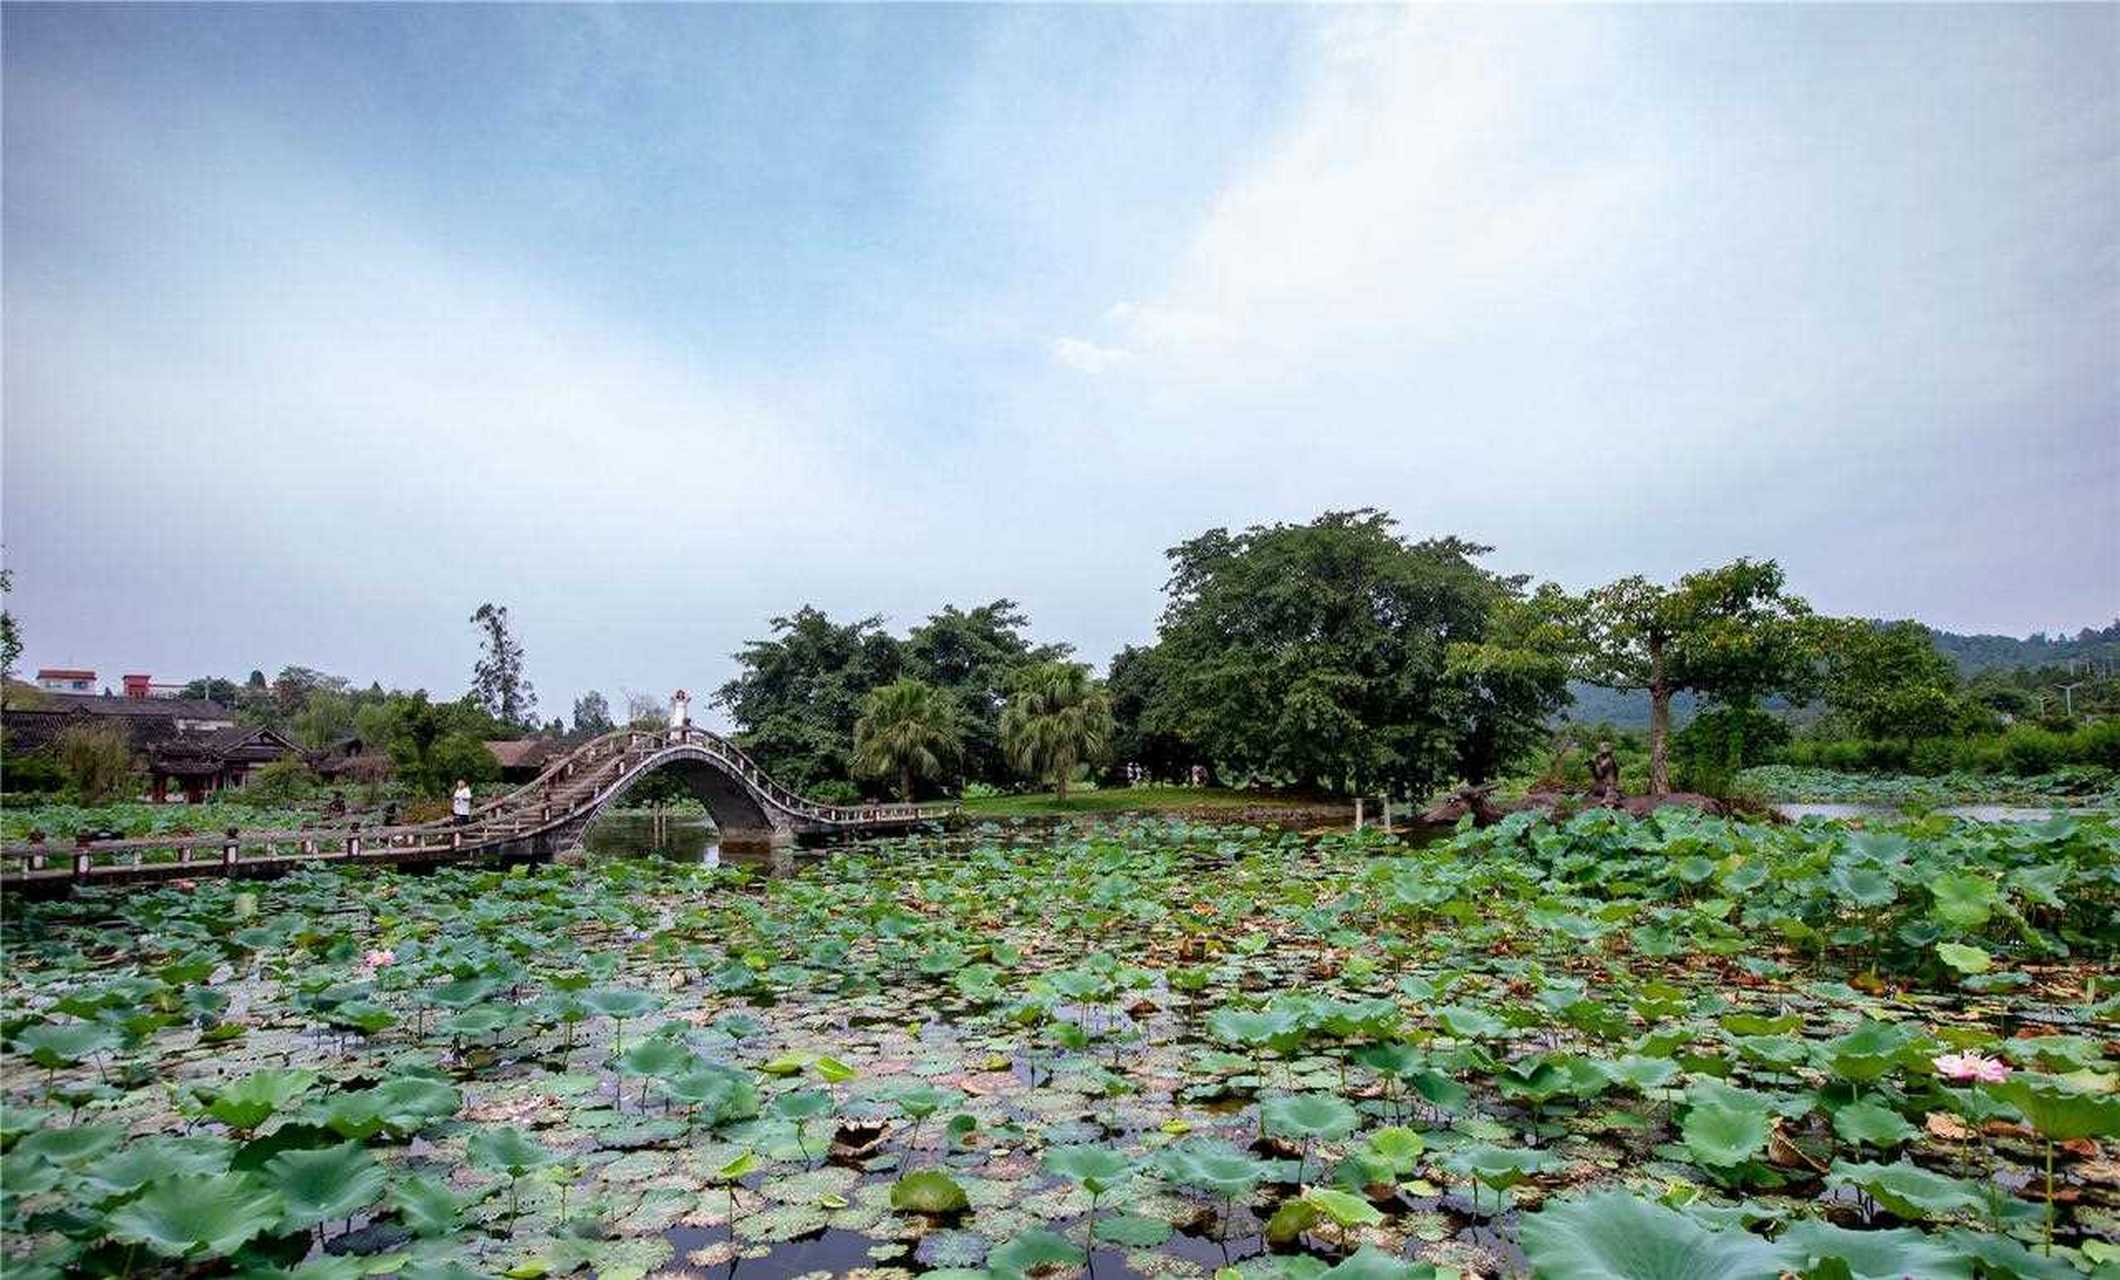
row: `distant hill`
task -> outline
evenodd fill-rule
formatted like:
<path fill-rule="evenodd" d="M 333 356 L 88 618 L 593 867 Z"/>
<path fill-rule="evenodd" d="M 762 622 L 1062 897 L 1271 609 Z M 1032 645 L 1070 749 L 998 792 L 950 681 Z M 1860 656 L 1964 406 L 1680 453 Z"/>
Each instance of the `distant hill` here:
<path fill-rule="evenodd" d="M 2073 637 L 2038 633 L 2022 638 L 1986 634 L 1970 635 L 1930 629 L 1934 646 L 1956 663 L 1962 675 L 1970 676 L 1984 670 L 2029 668 L 2065 664 L 2072 660 L 2120 661 L 2120 619 L 2102 629 L 2084 628 Z M 1609 723 L 1622 728 L 1646 728 L 1649 720 L 1649 698 L 1644 691 L 1617 691 L 1573 681 L 1570 688 L 1574 703 L 1560 712 L 1558 718 L 1583 723 Z M 1683 694 L 1673 699 L 1673 726 L 1682 726 L 1694 714 L 1694 698 Z"/>
<path fill-rule="evenodd" d="M 1999 635 L 1965 635 L 1931 629 L 1931 637 L 1937 649 L 1951 658 L 1965 675 L 1996 668 L 2009 669 L 2067 664 L 2072 659 L 2120 660 L 2120 619 L 2104 629 L 2083 628 L 2074 637 L 2036 633 L 2022 639 Z"/>
<path fill-rule="evenodd" d="M 1608 723 L 1620 728 L 1644 729 L 1649 725 L 1650 701 L 1646 691 L 1620 691 L 1572 681 L 1568 687 L 1574 702 L 1559 713 L 1558 719 L 1589 724 Z M 1685 724 L 1691 718 L 1695 708 L 1695 698 L 1689 694 L 1679 694 L 1673 698 L 1673 727 Z"/>

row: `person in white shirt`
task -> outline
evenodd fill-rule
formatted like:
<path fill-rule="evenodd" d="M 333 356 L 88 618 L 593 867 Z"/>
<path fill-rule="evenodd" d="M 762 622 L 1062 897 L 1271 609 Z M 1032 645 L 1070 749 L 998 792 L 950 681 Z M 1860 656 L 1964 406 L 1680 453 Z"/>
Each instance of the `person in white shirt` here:
<path fill-rule="evenodd" d="M 681 731 L 689 727 L 690 722 L 689 709 L 689 695 L 687 691 L 680 689 L 673 694 L 669 719 L 669 726 L 674 731 Z"/>
<path fill-rule="evenodd" d="M 459 778 L 452 794 L 452 812 L 454 820 L 458 825 L 467 824 L 470 820 L 472 800 L 472 791 L 467 781 Z"/>

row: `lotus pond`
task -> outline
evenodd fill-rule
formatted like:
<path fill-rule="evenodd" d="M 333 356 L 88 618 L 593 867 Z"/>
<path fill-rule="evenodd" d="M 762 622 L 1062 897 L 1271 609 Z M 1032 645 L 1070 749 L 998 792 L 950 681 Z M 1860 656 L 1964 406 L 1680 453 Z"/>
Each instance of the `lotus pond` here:
<path fill-rule="evenodd" d="M 1823 822 L 1761 828 L 1670 811 L 1648 821 L 1595 812 L 1558 824 L 1525 816 L 1418 848 L 1388 838 L 1150 822 L 941 835 L 848 846 L 783 877 L 650 860 L 417 875 L 318 869 L 269 883 L 211 882 L 7 905 L 0 1214 L 7 1274 L 403 1276 L 1053 1276 L 1642 1278 L 2065 1277 L 2120 1274 L 2113 972 L 2120 828 L 2102 818 L 1984 826 L 1937 818 L 1866 831 Z"/>

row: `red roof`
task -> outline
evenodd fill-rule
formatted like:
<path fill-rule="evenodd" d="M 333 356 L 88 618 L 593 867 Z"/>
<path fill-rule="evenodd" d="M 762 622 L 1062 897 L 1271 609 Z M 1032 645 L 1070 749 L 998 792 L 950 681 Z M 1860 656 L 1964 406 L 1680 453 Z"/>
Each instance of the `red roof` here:
<path fill-rule="evenodd" d="M 37 679 L 93 679 L 97 673 L 92 669 L 68 669 L 47 668 L 37 671 Z"/>

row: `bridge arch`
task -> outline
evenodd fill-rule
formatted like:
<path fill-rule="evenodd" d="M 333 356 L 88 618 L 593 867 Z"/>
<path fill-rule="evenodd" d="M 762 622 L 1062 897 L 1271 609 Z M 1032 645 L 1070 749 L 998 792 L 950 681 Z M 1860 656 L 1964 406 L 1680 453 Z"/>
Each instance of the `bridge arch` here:
<path fill-rule="evenodd" d="M 728 761 L 698 746 L 682 744 L 669 746 L 648 756 L 610 787 L 580 819 L 580 827 L 586 827 L 606 810 L 615 806 L 643 780 L 660 773 L 674 774 L 703 805 L 725 843 L 785 842 L 796 830 L 786 817 L 762 800 L 759 792 L 744 779 Z"/>

